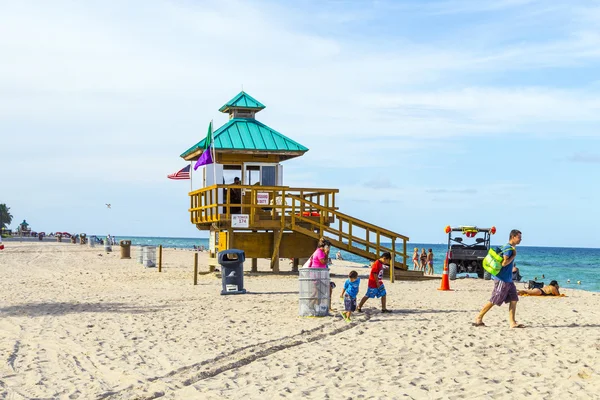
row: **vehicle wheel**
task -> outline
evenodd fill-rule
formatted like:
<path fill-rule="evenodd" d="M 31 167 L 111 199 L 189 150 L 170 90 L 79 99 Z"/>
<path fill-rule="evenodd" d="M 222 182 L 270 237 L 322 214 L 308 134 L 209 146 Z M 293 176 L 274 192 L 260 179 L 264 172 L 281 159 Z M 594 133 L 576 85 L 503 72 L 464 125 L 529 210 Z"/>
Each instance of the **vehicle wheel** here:
<path fill-rule="evenodd" d="M 449 267 L 449 279 L 451 280 L 455 280 L 457 275 L 457 264 L 455 263 L 450 263 L 448 267 Z"/>
<path fill-rule="evenodd" d="M 491 274 L 489 272 L 485 271 L 483 277 L 484 280 L 491 280 Z"/>

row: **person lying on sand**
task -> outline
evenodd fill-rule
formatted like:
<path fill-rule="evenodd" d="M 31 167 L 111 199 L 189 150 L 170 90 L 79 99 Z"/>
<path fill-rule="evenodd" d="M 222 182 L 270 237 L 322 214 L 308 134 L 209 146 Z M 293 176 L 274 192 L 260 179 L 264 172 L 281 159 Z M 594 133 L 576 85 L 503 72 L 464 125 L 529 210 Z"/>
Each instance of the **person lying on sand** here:
<path fill-rule="evenodd" d="M 518 293 L 520 295 L 526 294 L 532 296 L 560 296 L 559 286 L 556 280 L 552 280 L 549 285 L 547 285 L 542 288 L 538 288 L 525 290 L 519 290 Z"/>

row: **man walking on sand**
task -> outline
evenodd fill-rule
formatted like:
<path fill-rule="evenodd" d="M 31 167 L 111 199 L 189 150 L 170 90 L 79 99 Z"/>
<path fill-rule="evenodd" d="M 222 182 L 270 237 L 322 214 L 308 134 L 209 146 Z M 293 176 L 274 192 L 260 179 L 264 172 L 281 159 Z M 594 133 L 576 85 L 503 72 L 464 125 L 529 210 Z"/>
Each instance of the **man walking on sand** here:
<path fill-rule="evenodd" d="M 516 251 L 515 246 L 521 243 L 521 231 L 514 229 L 510 232 L 508 244 L 501 248 L 499 252 L 503 255 L 502 267 L 500 271 L 496 276 L 491 276 L 494 280 L 494 287 L 490 301 L 482 309 L 473 324 L 475 326 L 486 326 L 483 322 L 483 318 L 488 311 L 495 305 L 500 306 L 504 303 L 509 303 L 509 322 L 511 328 L 524 328 L 524 325 L 517 323 L 515 319 L 518 296 L 516 287 L 513 281 L 512 271 L 514 262 L 516 255 Z"/>

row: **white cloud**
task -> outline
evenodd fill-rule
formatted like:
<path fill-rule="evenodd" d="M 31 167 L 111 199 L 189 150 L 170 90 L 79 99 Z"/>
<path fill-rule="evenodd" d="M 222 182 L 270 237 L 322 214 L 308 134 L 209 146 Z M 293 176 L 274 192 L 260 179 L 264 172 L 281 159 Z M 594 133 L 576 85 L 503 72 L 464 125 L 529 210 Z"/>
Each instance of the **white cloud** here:
<path fill-rule="evenodd" d="M 567 157 L 567 161 L 576 163 L 599 164 L 600 164 L 600 154 L 596 154 L 581 152 L 583 153 L 578 153 L 570 155 L 572 156 Z"/>
<path fill-rule="evenodd" d="M 242 87 L 268 107 L 257 119 L 312 149 L 300 161 L 286 162 L 286 183 L 299 186 L 339 182 L 345 204 L 371 201 L 373 194 L 364 190 L 364 182 L 388 188 L 378 201 L 400 201 L 421 212 L 450 207 L 469 209 L 464 197 L 472 195 L 484 204 L 499 205 L 501 189 L 450 183 L 439 193 L 428 193 L 438 182 L 406 186 L 398 184 L 407 174 L 445 174 L 453 156 L 466 157 L 465 141 L 492 135 L 519 137 L 526 135 L 598 136 L 600 95 L 579 80 L 578 87 L 570 87 L 569 74 L 579 74 L 578 67 L 595 68 L 600 60 L 599 8 L 561 7 L 555 10 L 541 2 L 510 0 L 495 2 L 463 1 L 438 2 L 419 9 L 402 4 L 399 12 L 448 18 L 470 18 L 472 13 L 498 17 L 492 21 L 466 21 L 464 28 L 416 27 L 416 34 L 390 28 L 388 36 L 372 36 L 369 31 L 346 33 L 364 26 L 365 12 L 370 26 L 393 22 L 385 11 L 394 9 L 399 3 L 353 4 L 350 10 L 342 3 L 315 4 L 315 8 L 289 7 L 265 2 L 235 1 L 157 1 L 143 2 L 4 2 L 0 20 L 0 127 L 3 145 L 12 150 L 2 156 L 27 179 L 37 179 L 62 185 L 88 181 L 120 188 L 130 182 L 150 188 L 184 165 L 178 155 L 203 137 L 209 119 L 219 125 L 228 119 L 216 110 Z M 520 75 L 535 72 L 542 76 L 550 69 L 549 78 L 531 85 Z M 8 189 L 17 194 L 20 182 L 10 179 Z M 594 160 L 590 155 L 574 155 L 570 161 Z M 549 35 L 528 36 L 541 25 Z M 519 17 L 517 22 L 503 16 L 505 12 Z M 553 81 L 554 75 L 564 79 L 560 86 Z M 510 189 L 524 196 L 528 189 Z M 433 195 L 439 196 L 442 204 L 434 204 Z M 306 17 L 316 13 L 316 19 L 306 22 Z M 510 35 L 506 33 L 516 25 L 519 29 Z M 431 31 L 421 36 L 417 28 Z"/>

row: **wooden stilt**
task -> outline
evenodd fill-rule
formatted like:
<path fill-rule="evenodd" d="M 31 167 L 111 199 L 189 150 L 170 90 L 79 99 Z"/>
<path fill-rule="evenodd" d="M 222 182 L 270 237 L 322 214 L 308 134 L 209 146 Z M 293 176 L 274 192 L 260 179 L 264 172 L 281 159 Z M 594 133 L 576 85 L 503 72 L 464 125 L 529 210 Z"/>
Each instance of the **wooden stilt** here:
<path fill-rule="evenodd" d="M 252 272 L 257 272 L 257 268 L 258 260 L 257 258 L 252 258 L 252 262 L 251 269 Z"/>
<path fill-rule="evenodd" d="M 271 269 L 275 272 L 279 272 L 279 249 L 281 242 L 281 241 L 283 234 L 283 230 L 279 229 L 273 231 L 274 237 L 274 241 L 273 252 L 271 260 Z"/>

